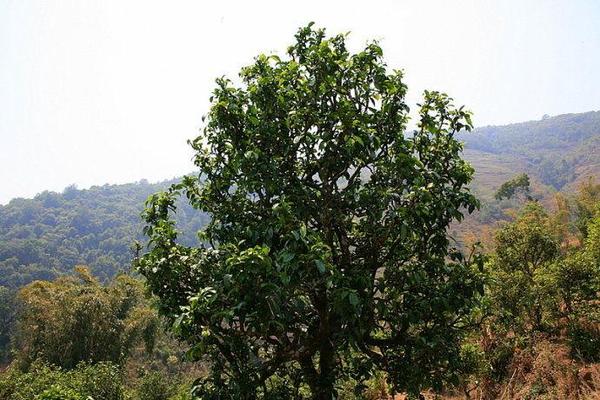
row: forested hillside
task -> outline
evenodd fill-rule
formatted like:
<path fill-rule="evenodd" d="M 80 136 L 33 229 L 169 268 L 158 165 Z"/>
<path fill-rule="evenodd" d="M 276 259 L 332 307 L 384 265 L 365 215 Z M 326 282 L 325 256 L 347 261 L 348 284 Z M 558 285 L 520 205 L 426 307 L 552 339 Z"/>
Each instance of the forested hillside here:
<path fill-rule="evenodd" d="M 291 13 L 268 4 L 152 6 L 152 1 L 105 7 L 103 2 L 13 2 L 0 8 L 1 77 L 0 156 L 3 191 L 0 197 L 0 400 L 600 400 L 600 96 L 600 52 L 600 7 L 509 4 L 411 1 L 360 8 L 360 4 L 303 3 Z M 344 30 L 333 33 L 315 21 L 330 23 Z"/>
<path fill-rule="evenodd" d="M 553 117 L 545 117 L 539 120 L 500 126 L 491 126 L 479 128 L 462 137 L 466 145 L 465 157 L 473 163 L 476 171 L 475 186 L 484 196 L 512 175 L 523 171 L 534 177 L 543 192 L 563 190 L 573 192 L 577 185 L 591 176 L 600 176 L 600 110 L 585 113 L 560 115 Z"/>
<path fill-rule="evenodd" d="M 132 258 L 132 247 L 135 241 L 142 238 L 142 222 L 140 215 L 145 201 L 149 195 L 167 187 L 175 181 L 153 184 L 142 182 L 130 184 L 96 186 L 86 190 L 68 187 L 62 193 L 44 192 L 31 199 L 15 199 L 5 206 L 0 206 L 0 286 L 20 287 L 36 279 L 52 279 L 56 276 L 71 272 L 76 265 L 85 264 L 102 280 L 110 279 L 117 271 L 128 269 Z M 475 233 L 499 220 L 508 219 L 506 211 L 516 206 L 514 200 L 495 201 L 493 194 L 501 184 L 519 173 L 528 173 L 532 180 L 533 195 L 548 206 L 553 207 L 553 194 L 559 191 L 573 193 L 579 184 L 591 177 L 600 176 L 600 111 L 578 114 L 570 114 L 503 126 L 482 127 L 460 137 L 466 142 L 465 156 L 473 165 L 476 172 L 472 187 L 482 202 L 482 210 L 455 229 L 459 241 L 467 234 Z M 180 239 L 187 244 L 197 240 L 191 233 L 203 226 L 208 219 L 182 202 L 177 213 L 178 225 L 185 234 Z"/>
<path fill-rule="evenodd" d="M 493 240 L 493 232 L 498 226 L 498 222 L 512 220 L 516 211 L 523 205 L 523 198 L 497 200 L 494 195 L 503 183 L 524 172 L 530 177 L 532 198 L 538 200 L 546 207 L 554 211 L 565 204 L 565 200 L 591 179 L 600 177 L 600 110 L 577 114 L 568 114 L 551 117 L 546 116 L 540 120 L 507 125 L 482 127 L 460 136 L 465 143 L 464 157 L 475 167 L 475 175 L 471 187 L 481 202 L 481 210 L 467 217 L 460 225 L 456 224 L 452 227 L 451 234 L 461 243 L 479 240 L 489 245 Z"/>
<path fill-rule="evenodd" d="M 142 222 L 140 214 L 149 195 L 167 187 L 172 182 L 167 181 L 156 184 L 142 182 L 133 184 L 96 186 L 86 190 L 68 187 L 62 193 L 44 192 L 31 199 L 15 199 L 5 206 L 0 206 L 0 286 L 19 287 L 37 279 L 52 279 L 59 275 L 71 273 L 76 265 L 87 265 L 94 275 L 105 281 L 114 276 L 117 271 L 129 269 L 132 257 L 134 242 L 142 237 Z M 197 240 L 191 232 L 198 230 L 205 222 L 205 217 L 183 203 L 177 214 L 183 231 L 189 233 L 179 239 L 191 244 Z"/>

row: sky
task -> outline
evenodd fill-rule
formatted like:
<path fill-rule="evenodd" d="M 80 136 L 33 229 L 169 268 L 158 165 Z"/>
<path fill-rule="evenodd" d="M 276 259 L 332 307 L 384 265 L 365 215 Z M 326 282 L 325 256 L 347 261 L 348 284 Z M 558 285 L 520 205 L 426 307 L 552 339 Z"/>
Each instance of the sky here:
<path fill-rule="evenodd" d="M 416 105 L 424 89 L 442 90 L 474 112 L 474 124 L 479 126 L 539 119 L 544 115 L 600 110 L 600 1 L 552 0 L 478 1 L 441 0 L 353 1 L 238 1 L 64 0 L 58 1 L 0 0 L 0 205 L 15 197 L 31 197 L 44 190 L 60 191 L 72 183 L 83 189 L 92 185 L 132 182 L 144 179 L 157 182 L 193 171 L 192 152 L 186 141 L 199 135 L 216 77 L 233 77 L 259 53 L 284 53 L 298 28 L 312 21 L 332 34 L 350 31 L 349 48 L 358 50 L 370 40 L 379 40 L 389 68 L 405 70 L 409 105 Z"/>

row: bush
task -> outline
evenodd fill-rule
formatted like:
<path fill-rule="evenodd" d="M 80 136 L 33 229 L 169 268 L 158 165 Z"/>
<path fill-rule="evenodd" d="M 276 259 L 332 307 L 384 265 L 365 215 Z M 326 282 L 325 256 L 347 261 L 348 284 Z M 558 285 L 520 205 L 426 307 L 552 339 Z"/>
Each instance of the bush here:
<path fill-rule="evenodd" d="M 571 351 L 573 357 L 579 358 L 586 362 L 600 362 L 600 330 L 590 327 L 575 323 L 570 326 L 568 334 Z"/>
<path fill-rule="evenodd" d="M 93 365 L 83 363 L 78 365 L 75 369 L 68 371 L 38 361 L 32 364 L 30 369 L 26 372 L 12 368 L 0 375 L 0 400 L 29 400 L 33 399 L 54 400 L 83 400 L 89 398 L 107 400 L 125 400 L 125 395 L 121 371 L 116 365 L 109 363 L 100 363 Z"/>
<path fill-rule="evenodd" d="M 137 390 L 137 398 L 140 400 L 167 400 L 175 394 L 175 388 L 160 372 L 149 372 L 144 375 Z"/>
<path fill-rule="evenodd" d="M 40 394 L 38 398 L 40 400 L 85 400 L 83 396 L 75 391 L 71 389 L 65 388 L 58 385 L 54 385 Z"/>
<path fill-rule="evenodd" d="M 77 267 L 75 276 L 60 278 L 54 281 L 37 281 L 26 286 L 19 291 L 20 308 L 13 337 L 15 358 L 19 363 L 21 369 L 26 370 L 31 362 L 40 358 L 47 363 L 67 369 L 71 369 L 82 362 L 96 363 L 109 362 L 122 365 L 135 347 L 143 342 L 148 350 L 152 348 L 158 324 L 155 311 L 150 308 L 144 293 L 143 285 L 139 280 L 127 275 L 120 275 L 104 287 L 85 267 Z"/>

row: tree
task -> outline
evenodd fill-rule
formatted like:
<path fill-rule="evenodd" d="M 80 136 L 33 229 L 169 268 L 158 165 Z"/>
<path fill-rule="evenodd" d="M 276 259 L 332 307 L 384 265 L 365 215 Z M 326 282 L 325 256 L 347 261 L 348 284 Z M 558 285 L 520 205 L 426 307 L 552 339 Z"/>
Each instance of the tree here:
<path fill-rule="evenodd" d="M 19 290 L 20 311 L 17 317 L 16 330 L 14 337 L 16 358 L 22 368 L 27 369 L 36 359 L 67 369 L 75 368 L 81 361 L 93 363 L 109 361 L 119 364 L 125 361 L 131 350 L 140 342 L 144 342 L 149 349 L 152 345 L 158 322 L 156 314 L 145 302 L 143 286 L 138 280 L 126 275 L 120 275 L 108 286 L 103 286 L 89 274 L 89 270 L 79 267 L 77 271 L 77 276 L 63 277 L 52 282 L 36 281 Z"/>
<path fill-rule="evenodd" d="M 580 358 L 592 362 L 600 362 L 600 310 L 598 306 L 600 298 L 600 213 L 596 213 L 596 216 L 590 219 L 586 231 L 587 235 L 580 250 L 573 253 L 557 266 L 555 274 L 558 289 L 565 306 L 569 323 L 569 335 L 572 352 Z M 600 203 L 596 203 L 597 210 Z"/>
<path fill-rule="evenodd" d="M 575 216 L 575 225 L 584 238 L 588 235 L 588 225 L 595 215 L 599 213 L 600 209 L 600 184 L 596 183 L 592 177 L 590 177 L 579 186 L 577 194 L 574 200 Z"/>
<path fill-rule="evenodd" d="M 495 194 L 495 200 L 509 199 L 518 194 L 523 194 L 528 201 L 533 200 L 529 194 L 530 188 L 530 183 L 529 176 L 523 173 L 518 175 L 510 180 L 503 183 Z"/>
<path fill-rule="evenodd" d="M 14 291 L 0 285 L 0 364 L 4 363 L 7 359 L 10 341 L 11 332 L 13 328 L 15 316 L 17 310 Z"/>
<path fill-rule="evenodd" d="M 438 387 L 452 376 L 459 359 L 459 340 L 481 285 L 475 263 L 451 248 L 445 231 L 452 220 L 462 219 L 464 209 L 471 213 L 479 204 L 466 187 L 474 171 L 460 156 L 462 144 L 454 138 L 458 131 L 472 129 L 469 111 L 454 108 L 446 95 L 428 90 L 420 107 L 418 129 L 405 135 L 409 109 L 405 102 L 406 87 L 400 70 L 388 73 L 380 47 L 374 42 L 357 54 L 349 54 L 343 34 L 329 38 L 309 25 L 299 30 L 286 58 L 261 55 L 240 73 L 241 87 L 224 78 L 218 79 L 204 133 L 191 142 L 200 173 L 150 197 L 144 214 L 150 250 L 137 261 L 137 266 L 160 301 L 160 310 L 172 320 L 174 329 L 192 344 L 191 356 L 208 355 L 213 373 L 198 382 L 196 393 L 214 399 L 295 398 L 332 399 L 340 380 L 351 376 L 359 385 L 376 371 L 384 371 L 392 388 L 416 394 L 424 386 Z M 184 194 L 195 208 L 213 217 L 201 235 L 206 244 L 195 249 L 178 243 L 175 222 L 171 219 L 177 197 Z"/>
<path fill-rule="evenodd" d="M 525 207 L 515 222 L 507 224 L 496 233 L 496 251 L 492 258 L 490 269 L 494 283 L 490 292 L 494 303 L 498 305 L 508 327 L 516 331 L 537 330 L 542 328 L 544 312 L 544 301 L 552 297 L 546 293 L 548 288 L 547 281 L 551 274 L 553 264 L 559 255 L 559 243 L 552 231 L 551 220 L 541 205 L 536 202 L 530 202 Z"/>

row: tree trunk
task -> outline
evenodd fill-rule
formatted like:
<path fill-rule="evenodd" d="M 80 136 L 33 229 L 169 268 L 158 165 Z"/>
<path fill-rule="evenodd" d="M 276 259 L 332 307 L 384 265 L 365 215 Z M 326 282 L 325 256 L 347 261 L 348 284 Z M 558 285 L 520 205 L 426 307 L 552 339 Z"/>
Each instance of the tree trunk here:
<path fill-rule="evenodd" d="M 304 357 L 299 360 L 307 382 L 311 390 L 312 394 L 311 398 L 314 400 L 330 400 L 335 399 L 335 382 L 336 378 L 335 373 L 335 353 L 333 347 L 329 344 L 321 344 L 321 351 L 319 354 L 319 372 L 315 367 L 310 357 Z"/>
<path fill-rule="evenodd" d="M 334 390 L 333 385 L 327 386 L 325 385 L 317 388 L 317 392 L 313 393 L 313 400 L 330 400 L 335 399 L 334 394 Z"/>
<path fill-rule="evenodd" d="M 318 381 L 313 390 L 313 397 L 312 395 L 313 400 L 331 400 L 337 398 L 335 397 L 334 380 L 335 380 L 333 376 L 326 377 L 324 376 L 320 376 Z"/>
<path fill-rule="evenodd" d="M 316 388 L 315 386 L 316 391 L 313 395 L 314 400 L 330 400 L 335 399 L 335 391 L 334 387 L 335 383 L 335 351 L 330 341 L 325 339 L 320 345 L 319 362 L 319 373 Z"/>

